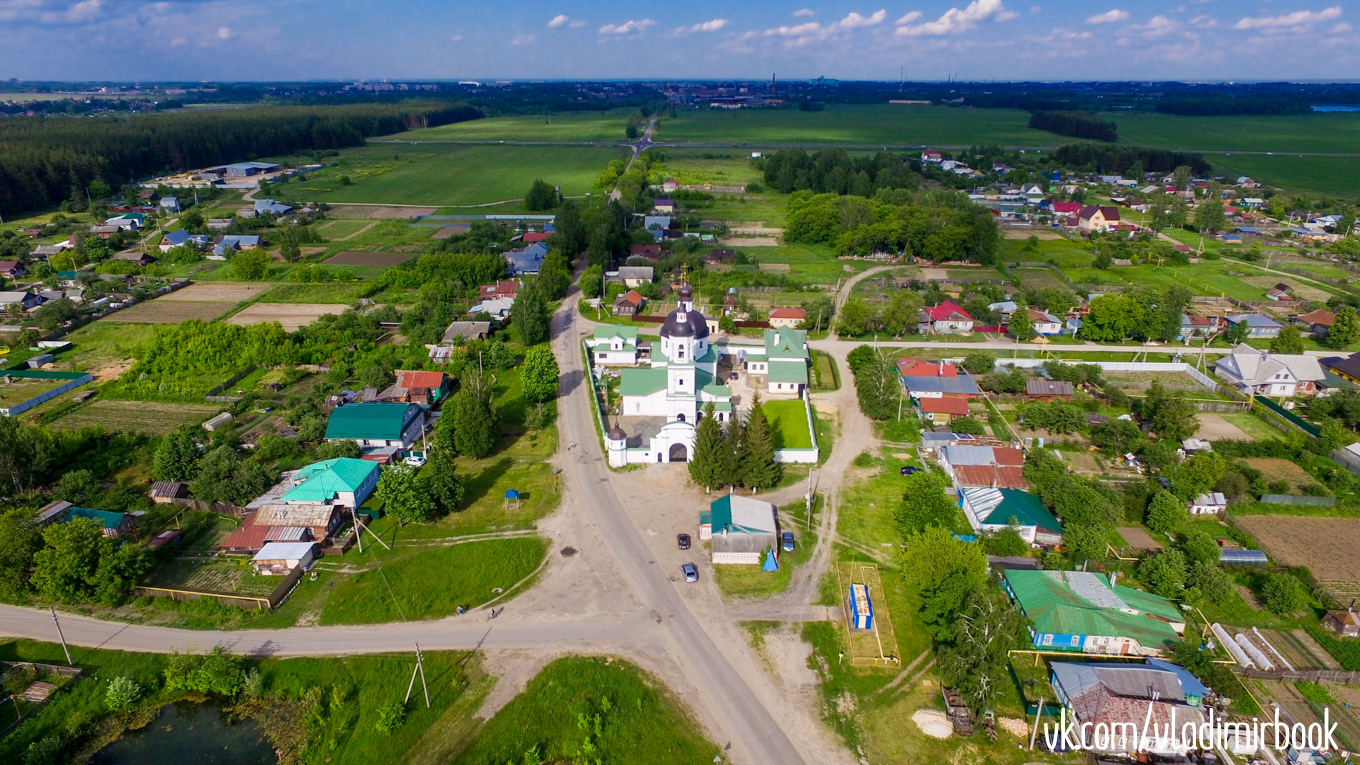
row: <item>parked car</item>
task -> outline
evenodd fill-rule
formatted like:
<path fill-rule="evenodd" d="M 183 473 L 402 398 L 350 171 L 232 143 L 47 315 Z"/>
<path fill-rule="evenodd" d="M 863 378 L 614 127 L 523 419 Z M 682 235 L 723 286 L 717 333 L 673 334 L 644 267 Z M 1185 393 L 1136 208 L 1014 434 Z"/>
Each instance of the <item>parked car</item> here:
<path fill-rule="evenodd" d="M 414 467 L 423 467 L 426 463 L 426 457 L 420 453 L 413 453 L 404 460 L 406 465 Z"/>
<path fill-rule="evenodd" d="M 793 552 L 795 548 L 795 541 L 793 533 L 790 531 L 784 531 L 781 536 L 782 546 L 782 550 L 786 552 Z"/>
<path fill-rule="evenodd" d="M 730 374 L 730 380 L 734 381 L 739 379 L 739 375 L 737 371 L 731 371 Z"/>
<path fill-rule="evenodd" d="M 691 583 L 697 582 L 698 578 L 698 570 L 694 563 L 684 563 L 681 568 L 686 582 Z"/>
<path fill-rule="evenodd" d="M 908 465 L 904 466 L 900 469 L 900 474 L 905 477 L 921 471 L 921 468 L 913 466 Z"/>
<path fill-rule="evenodd" d="M 677 535 L 678 550 L 688 550 L 691 546 L 691 538 L 689 534 L 681 533 Z"/>

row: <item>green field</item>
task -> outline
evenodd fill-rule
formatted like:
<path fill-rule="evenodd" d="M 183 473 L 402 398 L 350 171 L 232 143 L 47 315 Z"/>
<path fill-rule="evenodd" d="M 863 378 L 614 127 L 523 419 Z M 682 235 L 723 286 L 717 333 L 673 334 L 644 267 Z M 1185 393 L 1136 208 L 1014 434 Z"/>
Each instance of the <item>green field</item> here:
<path fill-rule="evenodd" d="M 474 607 L 495 598 L 494 587 L 507 591 L 535 570 L 543 558 L 546 543 L 536 538 L 514 538 L 447 546 L 387 562 L 351 577 L 344 577 L 325 601 L 320 618 L 321 624 L 364 624 L 436 618 L 451 615 L 459 605 Z"/>
<path fill-rule="evenodd" d="M 1122 114 L 1108 115 L 1117 122 L 1121 142 L 1171 149 L 1210 152 L 1248 151 L 1360 153 L 1360 115 L 1353 113 L 1313 113 L 1281 116 L 1251 115 L 1212 117 L 1188 117 L 1154 114 Z"/>
<path fill-rule="evenodd" d="M 1360 157 L 1322 157 L 1318 156 L 1300 157 L 1295 154 L 1277 154 L 1273 156 L 1236 154 L 1230 155 L 1212 155 L 1208 158 L 1217 166 L 1223 168 L 1225 176 L 1232 178 L 1242 175 L 1247 175 L 1260 182 L 1289 191 L 1312 191 L 1351 197 L 1360 195 L 1355 179 L 1360 176 Z"/>
<path fill-rule="evenodd" d="M 469 206 L 521 200 L 534 180 L 541 178 L 553 185 L 561 184 L 563 195 L 578 196 L 588 192 L 610 161 L 620 156 L 621 149 L 604 147 L 490 146 L 375 144 L 343 152 L 344 164 L 310 173 L 304 182 L 289 184 L 281 194 L 290 199 L 340 203 L 349 202 L 449 206 Z M 350 186 L 342 185 L 341 177 L 350 177 Z"/>
<path fill-rule="evenodd" d="M 807 421 L 806 407 L 803 400 L 789 400 L 769 401 L 763 402 L 763 408 L 774 435 L 775 449 L 810 449 L 813 444 Z"/>
<path fill-rule="evenodd" d="M 611 658 L 567 657 L 550 663 L 528 684 L 524 691 L 487 721 L 474 740 L 454 761 L 455 765 L 488 765 L 492 763 L 647 763 L 651 765 L 688 765 L 715 761 L 720 749 L 707 739 L 701 727 L 665 686 L 628 662 Z M 588 758 L 580 755 L 584 739 L 595 751 Z M 578 726 L 578 720 L 585 720 L 585 730 Z"/>
<path fill-rule="evenodd" d="M 749 158 L 749 153 L 735 150 L 709 150 L 664 148 L 665 161 L 658 166 L 653 164 L 652 173 L 668 174 L 682 185 L 694 185 L 711 184 L 719 186 L 743 185 L 753 182 L 764 183 L 763 174 Z"/>
<path fill-rule="evenodd" d="M 1028 128 L 1029 113 L 1018 110 L 957 108 L 935 106 L 874 104 L 870 105 L 828 104 L 822 112 L 805 112 L 790 110 L 707 110 L 685 111 L 658 124 L 653 136 L 656 141 L 762 144 L 793 143 L 863 145 L 923 145 L 962 146 L 992 143 L 1011 146 L 1056 146 L 1069 140 L 1053 134 Z"/>
<path fill-rule="evenodd" d="M 619 109 L 605 112 L 557 113 L 550 116 L 541 114 L 492 117 L 402 133 L 387 137 L 383 140 L 399 140 L 415 142 L 438 141 L 486 141 L 491 140 L 526 141 L 626 141 L 625 120 L 632 110 Z"/>

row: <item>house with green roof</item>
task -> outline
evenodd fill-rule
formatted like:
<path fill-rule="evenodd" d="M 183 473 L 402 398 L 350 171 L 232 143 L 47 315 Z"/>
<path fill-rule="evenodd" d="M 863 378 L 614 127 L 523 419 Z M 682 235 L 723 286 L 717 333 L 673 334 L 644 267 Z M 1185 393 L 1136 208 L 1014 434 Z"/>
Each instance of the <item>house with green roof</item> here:
<path fill-rule="evenodd" d="M 709 510 L 700 512 L 699 537 L 701 541 L 709 541 L 713 564 L 760 565 L 767 551 L 773 550 L 777 558 L 779 552 L 777 507 L 771 503 L 743 495 L 729 494 L 711 502 Z"/>
<path fill-rule="evenodd" d="M 335 458 L 308 465 L 295 473 L 291 480 L 291 486 L 279 500 L 286 504 L 331 504 L 354 508 L 362 505 L 375 489 L 380 475 L 380 466 L 374 461 L 349 458 Z"/>
<path fill-rule="evenodd" d="M 595 327 L 593 336 L 585 341 L 593 356 L 592 365 L 597 366 L 632 366 L 637 363 L 639 348 L 637 329 L 629 326 L 615 325 Z"/>
<path fill-rule="evenodd" d="M 75 519 L 81 518 L 93 521 L 102 528 L 103 534 L 108 537 L 119 538 L 130 533 L 136 524 L 137 516 L 120 512 L 91 509 L 72 506 L 67 512 L 63 522 L 68 522 Z"/>
<path fill-rule="evenodd" d="M 763 352 L 744 354 L 748 375 L 764 376 L 766 392 L 799 394 L 808 383 L 808 367 L 810 356 L 806 340 L 806 332 L 786 327 L 765 330 Z"/>
<path fill-rule="evenodd" d="M 1114 584 L 1107 576 L 1093 572 L 1061 571 L 1006 570 L 1003 581 L 1007 593 L 1028 619 L 1034 646 L 1042 650 L 1104 655 L 1156 656 L 1164 652 L 1166 642 L 1180 639 L 1185 629 L 1184 619 L 1177 607 L 1165 598 L 1139 590 Z"/>
<path fill-rule="evenodd" d="M 983 533 L 994 533 L 1014 527 L 1026 541 L 1032 544 L 1057 544 L 1061 542 L 1063 530 L 1061 524 L 1045 506 L 1039 497 L 1026 491 L 1015 489 L 984 487 L 965 487 L 958 491 L 962 508 L 974 530 Z"/>
<path fill-rule="evenodd" d="M 354 440 L 362 447 L 396 447 L 402 449 L 409 447 L 423 436 L 426 423 L 426 413 L 422 407 L 413 403 L 381 402 L 366 402 L 340 405 L 331 412 L 325 437 L 329 440 Z"/>

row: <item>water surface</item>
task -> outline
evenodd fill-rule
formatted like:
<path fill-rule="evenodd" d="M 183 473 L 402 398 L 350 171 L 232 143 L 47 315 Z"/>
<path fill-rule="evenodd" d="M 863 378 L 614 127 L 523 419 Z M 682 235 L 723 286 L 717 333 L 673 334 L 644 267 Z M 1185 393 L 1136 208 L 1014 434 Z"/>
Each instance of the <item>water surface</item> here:
<path fill-rule="evenodd" d="M 155 721 L 143 728 L 128 732 L 124 737 L 100 750 L 90 760 L 91 765 L 272 765 L 278 761 L 272 747 L 257 724 L 249 719 L 229 725 L 216 704 L 195 704 L 185 702 L 164 706 Z"/>

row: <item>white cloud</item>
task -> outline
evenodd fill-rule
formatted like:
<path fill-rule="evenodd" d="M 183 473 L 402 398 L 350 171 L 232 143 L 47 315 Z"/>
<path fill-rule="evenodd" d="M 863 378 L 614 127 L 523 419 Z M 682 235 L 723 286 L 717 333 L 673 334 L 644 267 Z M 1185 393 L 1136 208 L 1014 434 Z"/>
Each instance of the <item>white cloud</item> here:
<path fill-rule="evenodd" d="M 793 12 L 792 16 L 797 17 L 810 17 L 815 15 L 815 12 L 808 8 L 804 8 Z"/>
<path fill-rule="evenodd" d="M 174 47 L 182 46 L 187 44 L 187 39 L 183 37 L 179 37 L 171 40 L 171 46 Z"/>
<path fill-rule="evenodd" d="M 233 31 L 228 27 L 223 26 L 218 29 L 216 35 L 220 40 L 230 40 L 234 35 Z"/>
<path fill-rule="evenodd" d="M 1338 34 L 1348 32 L 1352 29 L 1351 25 L 1345 22 L 1340 22 L 1331 29 L 1331 33 Z"/>
<path fill-rule="evenodd" d="M 449 37 L 450 41 L 455 42 L 460 42 L 464 37 L 460 34 L 456 34 Z"/>
<path fill-rule="evenodd" d="M 1092 24 L 1103 24 L 1117 22 L 1125 20 L 1129 18 L 1130 14 L 1126 11 L 1118 9 L 1113 9 L 1104 13 L 1093 15 L 1087 18 L 1085 23 Z"/>
<path fill-rule="evenodd" d="M 886 18 L 886 10 L 882 9 L 870 16 L 866 17 L 854 12 L 849 13 L 845 18 L 831 26 L 831 28 L 849 29 L 861 27 L 872 26 L 882 23 Z"/>
<path fill-rule="evenodd" d="M 951 8 L 935 21 L 919 24 L 898 26 L 896 34 L 904 36 L 939 36 L 959 33 L 973 29 L 977 24 L 990 18 L 998 22 L 1014 18 L 1018 15 L 1006 9 L 1001 0 L 974 0 L 965 9 Z"/>
<path fill-rule="evenodd" d="M 712 32 L 720 30 L 729 23 L 728 20 L 720 18 L 693 25 L 686 31 L 695 32 Z"/>
<path fill-rule="evenodd" d="M 894 24 L 898 26 L 909 24 L 920 18 L 923 14 L 919 11 L 912 11 L 899 18 Z"/>
<path fill-rule="evenodd" d="M 92 21 L 99 16 L 104 4 L 102 0 L 83 0 L 61 11 L 49 11 L 40 14 L 38 18 L 42 23 L 51 24 L 80 24 Z M 20 8 L 34 8 L 41 7 L 42 3 L 30 3 L 25 2 L 14 4 Z"/>
<path fill-rule="evenodd" d="M 514 46 L 521 46 L 534 44 L 536 40 L 536 36 L 532 34 L 520 35 L 515 38 L 509 43 Z"/>
<path fill-rule="evenodd" d="M 1167 17 L 1162 15 L 1158 15 L 1150 19 L 1148 23 L 1141 28 L 1144 35 L 1148 37 L 1157 37 L 1172 33 L 1181 26 Z"/>
<path fill-rule="evenodd" d="M 782 26 L 765 30 L 762 36 L 785 38 L 790 45 L 798 46 L 835 37 L 855 29 L 875 26 L 884 22 L 887 17 L 886 9 L 882 9 L 866 17 L 853 11 L 842 19 L 829 25 L 824 26 L 816 21 L 790 26 Z M 754 32 L 741 37 L 741 42 L 757 36 Z"/>
<path fill-rule="evenodd" d="M 559 28 L 567 25 L 570 20 L 570 18 L 566 15 L 559 14 L 549 21 L 547 25 L 550 28 Z"/>
<path fill-rule="evenodd" d="M 617 35 L 625 35 L 644 32 L 648 28 L 656 25 L 655 21 L 645 18 L 640 20 L 630 20 L 620 25 L 609 24 L 602 26 L 599 30 L 599 34 L 606 35 L 610 34 Z"/>
<path fill-rule="evenodd" d="M 579 28 L 584 27 L 588 25 L 588 21 L 577 19 L 579 20 L 574 20 L 568 25 L 572 28 Z"/>
<path fill-rule="evenodd" d="M 1303 10 L 1288 14 L 1270 17 L 1248 17 L 1240 19 L 1232 28 L 1237 30 L 1274 29 L 1296 28 L 1309 25 L 1319 22 L 1339 18 L 1342 14 L 1341 6 L 1334 6 L 1320 11 Z"/>

